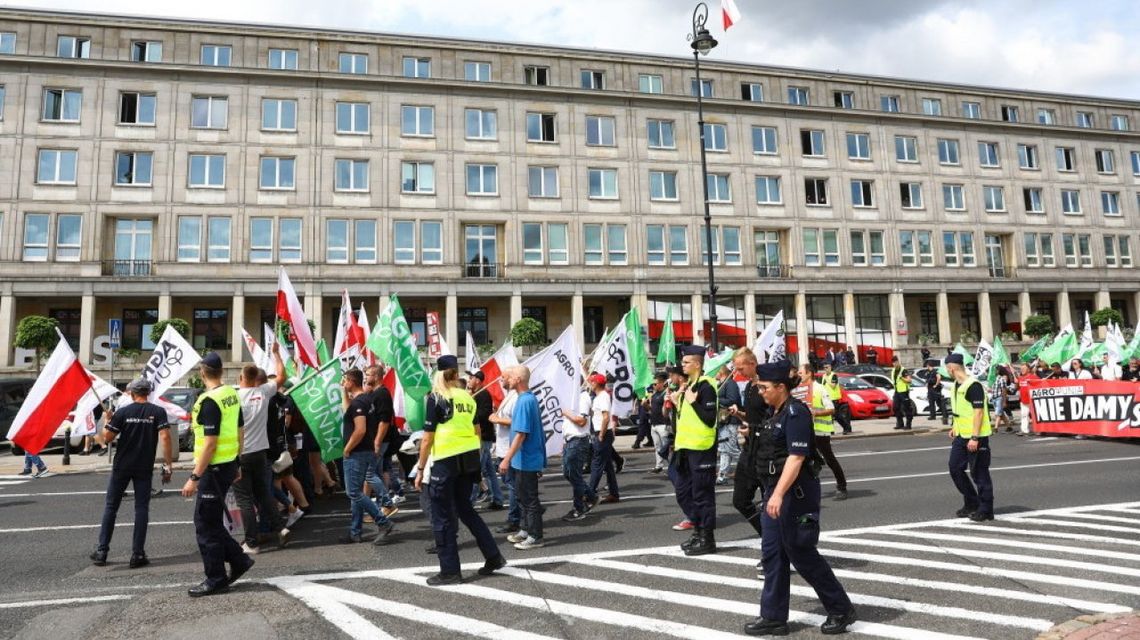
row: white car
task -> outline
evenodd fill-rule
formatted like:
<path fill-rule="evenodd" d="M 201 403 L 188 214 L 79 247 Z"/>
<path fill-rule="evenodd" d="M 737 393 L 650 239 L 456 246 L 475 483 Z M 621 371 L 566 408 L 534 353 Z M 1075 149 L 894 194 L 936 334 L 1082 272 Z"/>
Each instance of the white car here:
<path fill-rule="evenodd" d="M 925 370 L 920 370 L 913 370 L 912 385 L 909 395 L 915 406 L 916 415 L 929 415 L 929 406 L 924 378 Z M 889 375 L 874 373 L 865 373 L 858 376 L 874 386 L 883 390 L 887 395 L 893 399 L 894 393 L 894 386 Z M 948 403 L 950 396 L 949 386 L 944 380 L 942 390 L 944 401 Z"/>

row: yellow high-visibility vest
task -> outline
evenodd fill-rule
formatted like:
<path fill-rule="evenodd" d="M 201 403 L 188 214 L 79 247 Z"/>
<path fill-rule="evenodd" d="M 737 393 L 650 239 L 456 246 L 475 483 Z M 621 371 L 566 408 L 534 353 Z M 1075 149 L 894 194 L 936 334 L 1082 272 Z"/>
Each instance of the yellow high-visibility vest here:
<path fill-rule="evenodd" d="M 480 449 L 480 437 L 474 421 L 476 402 L 466 390 L 454 389 L 451 396 L 453 410 L 451 418 L 445 422 L 437 424 L 432 447 L 432 458 L 437 461 L 471 451 Z"/>
<path fill-rule="evenodd" d="M 974 408 L 971 402 L 966 399 L 966 392 L 975 384 L 982 384 L 972 376 L 962 383 L 955 382 L 953 389 L 952 408 L 954 416 L 953 421 L 954 434 L 967 439 L 973 436 Z M 992 432 L 988 407 L 983 405 L 983 418 L 978 437 L 988 437 Z"/>
<path fill-rule="evenodd" d="M 203 428 L 198 422 L 199 409 L 206 398 L 212 399 L 220 409 L 222 418 L 216 447 L 209 465 L 220 464 L 237 459 L 239 450 L 239 416 L 241 412 L 240 399 L 237 392 L 232 386 L 223 384 L 198 396 L 192 410 L 192 428 L 194 432 L 194 459 L 199 459 L 206 442 Z"/>
<path fill-rule="evenodd" d="M 718 418 L 714 417 L 714 423 L 710 426 L 704 423 L 690 404 L 685 402 L 683 396 L 679 408 L 676 430 L 675 450 L 705 451 L 716 445 L 717 427 Z M 718 390 L 717 384 L 713 379 L 706 376 L 698 378 L 708 383 L 716 394 Z"/>

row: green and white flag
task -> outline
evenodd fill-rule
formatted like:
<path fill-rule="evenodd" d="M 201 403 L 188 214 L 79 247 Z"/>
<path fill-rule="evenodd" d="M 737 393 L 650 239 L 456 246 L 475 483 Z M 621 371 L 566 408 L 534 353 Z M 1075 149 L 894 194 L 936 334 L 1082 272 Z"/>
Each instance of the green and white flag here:
<path fill-rule="evenodd" d="M 414 431 L 422 429 L 425 409 L 425 399 L 431 388 L 431 380 L 429 372 L 420 358 L 414 337 L 407 322 L 397 296 L 393 294 L 388 305 L 379 315 L 366 343 L 367 347 L 383 362 L 394 369 L 405 394 L 405 417 L 408 428 Z"/>
<path fill-rule="evenodd" d="M 342 432 L 344 413 L 342 399 L 343 394 L 340 384 L 342 373 L 339 359 L 333 359 L 319 369 L 312 372 L 286 393 L 292 398 L 319 445 L 323 462 L 329 462 L 342 457 L 344 446 Z"/>
<path fill-rule="evenodd" d="M 635 409 L 638 397 L 644 395 L 647 386 L 652 382 L 653 374 L 646 347 L 643 339 L 636 309 L 631 309 L 623 318 L 596 355 L 596 364 L 593 370 L 614 379 L 611 406 L 611 415 L 619 418 L 628 416 Z"/>
<path fill-rule="evenodd" d="M 1039 358 L 1047 364 L 1058 363 L 1064 364 L 1069 362 L 1073 357 L 1077 355 L 1079 349 L 1075 335 L 1071 330 L 1068 332 L 1063 332 L 1047 347 L 1040 352 Z"/>
<path fill-rule="evenodd" d="M 994 348 L 986 340 L 980 340 L 972 363 L 967 364 L 967 368 L 971 374 L 976 378 L 985 378 L 989 373 L 993 359 L 994 353 Z"/>
<path fill-rule="evenodd" d="M 676 359 L 676 349 L 674 331 L 672 317 L 672 303 L 668 304 L 666 313 L 659 339 L 658 349 L 656 359 L 657 364 L 661 364 L 672 365 Z"/>
<path fill-rule="evenodd" d="M 992 387 L 997 375 L 997 369 L 999 365 L 1009 365 L 1011 362 L 1008 352 L 1006 351 L 999 338 L 995 337 L 993 345 L 992 358 L 987 380 L 987 385 Z"/>
<path fill-rule="evenodd" d="M 1019 356 L 1020 363 L 1029 363 L 1033 361 L 1049 343 L 1050 335 L 1044 335 Z"/>
<path fill-rule="evenodd" d="M 959 342 L 956 345 L 952 352 L 962 355 L 964 360 L 963 365 L 969 370 L 974 361 L 973 355 Z M 949 372 L 945 366 L 945 360 L 943 359 L 940 364 L 938 371 L 945 381 L 951 379 Z"/>
<path fill-rule="evenodd" d="M 729 364 L 732 360 L 735 351 L 731 347 L 726 347 L 720 354 L 706 360 L 703 366 L 703 374 L 710 375 L 722 367 Z"/>
<path fill-rule="evenodd" d="M 1140 350 L 1140 325 L 1139 323 L 1134 333 L 1134 337 L 1128 344 L 1122 354 L 1122 363 L 1126 362 L 1133 357 L 1137 357 L 1137 351 Z"/>
<path fill-rule="evenodd" d="M 648 386 L 653 383 L 654 375 L 653 366 L 649 356 L 648 346 L 642 328 L 637 310 L 634 308 L 629 311 L 623 320 L 623 328 L 626 334 L 626 340 L 630 353 L 630 358 L 633 365 L 635 390 L 638 396 L 642 397 L 646 394 Z"/>

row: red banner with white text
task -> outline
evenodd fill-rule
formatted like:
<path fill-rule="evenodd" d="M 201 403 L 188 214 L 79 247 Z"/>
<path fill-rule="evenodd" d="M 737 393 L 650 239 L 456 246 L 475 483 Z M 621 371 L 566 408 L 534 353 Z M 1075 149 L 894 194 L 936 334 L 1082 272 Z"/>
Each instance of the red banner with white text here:
<path fill-rule="evenodd" d="M 1140 438 L 1140 384 L 1133 382 L 1090 380 L 1034 380 L 1028 384 L 1032 430 L 1037 433 L 1080 435 L 1090 435 L 1114 438 Z"/>

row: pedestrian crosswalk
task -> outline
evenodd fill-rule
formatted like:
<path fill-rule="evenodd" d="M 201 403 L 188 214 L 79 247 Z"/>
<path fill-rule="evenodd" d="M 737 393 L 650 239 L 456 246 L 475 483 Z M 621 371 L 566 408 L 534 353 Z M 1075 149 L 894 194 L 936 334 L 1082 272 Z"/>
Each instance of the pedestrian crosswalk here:
<path fill-rule="evenodd" d="M 6 475 L 0 474 L 0 488 L 10 486 L 14 486 L 23 484 L 33 479 L 33 476 L 21 476 L 17 474 L 12 474 Z"/>
<path fill-rule="evenodd" d="M 1086 613 L 1122 613 L 1140 606 L 1140 502 L 1084 506 L 1009 514 L 987 524 L 953 519 L 870 527 L 823 533 L 819 546 L 860 612 L 860 620 L 850 631 L 862 637 L 943 640 L 963 638 L 1032 638 L 1053 626 Z M 269 582 L 300 601 L 352 638 L 426 638 L 450 635 L 522 639 L 584 637 L 742 638 L 742 624 L 758 614 L 757 540 L 723 542 L 718 554 L 686 558 L 675 545 L 515 559 L 495 577 L 475 577 L 476 564 L 465 568 L 469 581 L 445 588 L 426 587 L 424 579 L 438 571 L 438 566 L 273 578 Z M 814 637 L 825 616 L 812 589 L 797 578 L 792 580 L 791 622 L 801 637 Z"/>

